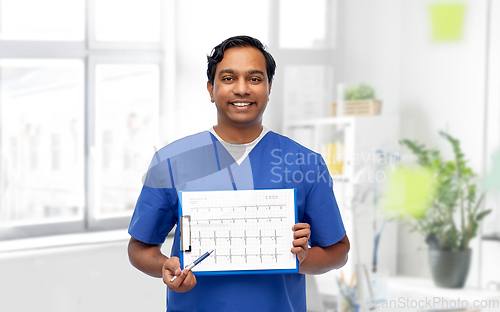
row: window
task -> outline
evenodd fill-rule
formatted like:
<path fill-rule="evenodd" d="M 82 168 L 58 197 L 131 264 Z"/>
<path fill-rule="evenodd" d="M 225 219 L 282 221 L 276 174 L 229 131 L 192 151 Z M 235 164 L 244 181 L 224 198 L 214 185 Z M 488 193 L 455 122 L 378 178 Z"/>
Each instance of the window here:
<path fill-rule="evenodd" d="M 283 104 L 282 117 L 282 126 L 285 135 L 291 135 L 289 124 L 295 120 L 321 117 L 327 113 L 327 106 L 323 103 L 328 103 L 335 92 L 334 87 L 341 77 L 338 68 L 342 67 L 338 63 L 342 56 L 336 46 L 337 18 L 337 0 L 318 0 L 307 2 L 296 0 L 275 0 L 276 9 L 274 25 L 271 29 L 272 33 L 271 38 L 275 38 L 275 45 L 273 51 L 275 58 L 280 60 L 276 73 L 281 77 L 283 83 L 281 100 Z M 310 137 L 307 131 L 301 134 L 295 133 L 306 138 Z M 274 103 L 278 100 L 274 97 Z"/>
<path fill-rule="evenodd" d="M 82 61 L 62 59 L 52 60 L 30 59 L 1 59 L 0 64 L 1 84 L 1 96 L 0 100 L 1 142 L 16 142 L 2 147 L 4 162 L 2 162 L 2 181 L 1 224 L 11 225 L 15 224 L 49 222 L 56 220 L 81 218 L 83 214 L 83 189 L 84 173 L 83 154 L 76 151 L 77 147 L 83 145 L 83 108 L 84 70 Z M 60 165 L 60 159 L 64 159 L 64 164 Z M 64 152 L 64 156 L 58 154 Z"/>
<path fill-rule="evenodd" d="M 335 4 L 330 1 L 324 0 L 318 0 L 306 2 L 298 0 L 280 0 L 279 25 L 279 47 L 282 49 L 320 49 L 329 48 L 332 44 L 329 42 L 331 39 L 327 31 L 328 28 L 333 26 L 328 24 L 332 18 L 327 18 L 332 10 L 331 6 Z"/>
<path fill-rule="evenodd" d="M 100 0 L 95 2 L 95 40 L 105 42 L 160 42 L 160 0 L 146 0 L 142 1 L 132 0 Z"/>
<path fill-rule="evenodd" d="M 149 157 L 154 151 L 151 147 L 143 146 L 149 134 L 149 127 L 158 110 L 159 96 L 159 70 L 158 66 L 147 64 L 141 65 L 127 64 L 101 64 L 96 66 L 95 121 L 96 143 L 96 150 L 103 152 L 96 155 L 96 159 L 103 158 L 96 162 L 96 183 L 94 184 L 96 215 L 99 218 L 121 215 L 130 215 L 134 208 L 142 183 L 141 176 L 136 175 L 135 159 L 140 158 L 140 163 L 149 163 Z M 144 153 L 149 155 L 144 157 Z"/>
<path fill-rule="evenodd" d="M 155 125 L 160 112 L 162 76 L 161 0 L 49 0 L 41 2 L 34 0 L 0 0 L 0 239 L 7 239 L 118 228 L 126 228 L 142 185 L 142 179 L 154 150 L 152 142 L 158 135 Z"/>
<path fill-rule="evenodd" d="M 85 0 L 46 0 L 42 1 L 32 0 L 0 0 L 0 40 L 12 40 L 25 41 L 29 40 L 42 41 L 83 41 L 85 38 Z"/>

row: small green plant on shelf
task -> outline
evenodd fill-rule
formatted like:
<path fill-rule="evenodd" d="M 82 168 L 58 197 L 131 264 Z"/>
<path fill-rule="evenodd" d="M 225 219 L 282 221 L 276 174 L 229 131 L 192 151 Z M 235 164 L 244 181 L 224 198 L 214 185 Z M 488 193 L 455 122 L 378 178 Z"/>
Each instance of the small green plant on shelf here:
<path fill-rule="evenodd" d="M 375 92 L 373 88 L 365 84 L 361 84 L 353 88 L 345 90 L 345 100 L 349 100 L 347 101 L 354 100 L 352 101 L 357 100 L 375 99 Z"/>

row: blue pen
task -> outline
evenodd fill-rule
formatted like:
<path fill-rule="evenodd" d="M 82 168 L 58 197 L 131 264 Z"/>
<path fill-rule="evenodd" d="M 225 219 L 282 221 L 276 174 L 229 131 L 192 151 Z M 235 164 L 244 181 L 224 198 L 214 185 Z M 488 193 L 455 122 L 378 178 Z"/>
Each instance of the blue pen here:
<path fill-rule="evenodd" d="M 212 254 L 215 250 L 215 248 L 213 251 L 207 252 L 190 264 L 186 267 L 187 270 L 191 270 L 199 263 L 205 259 Z M 179 276 L 175 276 L 169 281 L 172 282 Z"/>

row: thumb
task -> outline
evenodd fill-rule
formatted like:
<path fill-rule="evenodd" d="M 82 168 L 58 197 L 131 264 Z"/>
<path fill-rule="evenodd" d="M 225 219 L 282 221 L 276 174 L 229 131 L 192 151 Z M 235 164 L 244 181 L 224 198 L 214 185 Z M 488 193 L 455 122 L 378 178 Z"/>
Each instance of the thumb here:
<path fill-rule="evenodd" d="M 169 258 L 165 263 L 164 265 L 165 269 L 166 269 L 174 273 L 174 275 L 179 275 L 181 272 L 180 263 L 179 258 L 174 256 L 174 257 Z"/>

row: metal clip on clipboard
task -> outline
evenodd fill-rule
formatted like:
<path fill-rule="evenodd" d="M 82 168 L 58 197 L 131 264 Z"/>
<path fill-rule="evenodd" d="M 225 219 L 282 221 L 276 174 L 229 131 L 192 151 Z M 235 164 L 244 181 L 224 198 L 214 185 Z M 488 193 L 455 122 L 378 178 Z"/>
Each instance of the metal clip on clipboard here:
<path fill-rule="evenodd" d="M 191 250 L 191 219 L 190 215 L 180 216 L 180 247 L 181 251 L 190 252 Z"/>

